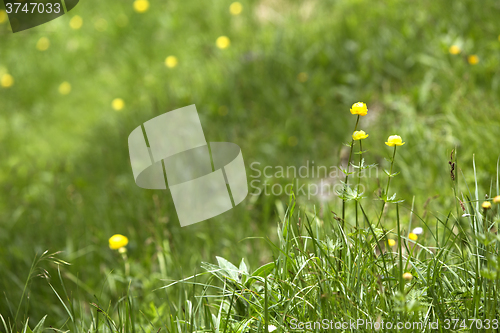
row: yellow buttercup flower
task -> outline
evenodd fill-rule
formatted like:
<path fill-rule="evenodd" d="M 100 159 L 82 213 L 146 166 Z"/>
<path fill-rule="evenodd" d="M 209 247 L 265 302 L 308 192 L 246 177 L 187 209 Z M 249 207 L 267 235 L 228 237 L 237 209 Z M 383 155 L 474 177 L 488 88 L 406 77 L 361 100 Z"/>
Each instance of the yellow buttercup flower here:
<path fill-rule="evenodd" d="M 300 72 L 297 77 L 297 79 L 298 81 L 303 83 L 307 81 L 308 79 L 308 74 L 305 72 Z"/>
<path fill-rule="evenodd" d="M 216 42 L 216 46 L 220 49 L 225 49 L 229 47 L 230 45 L 230 41 L 228 37 L 226 36 L 221 36 L 217 38 Z"/>
<path fill-rule="evenodd" d="M 499 195 L 495 197 L 494 196 L 493 202 L 497 204 L 499 204 L 500 202 L 500 195 Z"/>
<path fill-rule="evenodd" d="M 234 2 L 230 5 L 229 10 L 232 15 L 238 15 L 242 12 L 243 8 L 242 4 L 239 2 Z"/>
<path fill-rule="evenodd" d="M 135 0 L 133 4 L 133 7 L 135 11 L 139 13 L 143 13 L 147 11 L 148 10 L 150 5 L 148 0 Z"/>
<path fill-rule="evenodd" d="M 115 98 L 112 102 L 112 107 L 115 111 L 119 111 L 123 109 L 125 105 L 123 99 L 119 98 Z"/>
<path fill-rule="evenodd" d="M 78 15 L 74 15 L 76 16 L 72 17 L 69 23 L 70 27 L 75 30 L 77 30 L 81 28 L 83 23 L 83 19 Z"/>
<path fill-rule="evenodd" d="M 461 51 L 461 49 L 456 45 L 452 45 L 449 49 L 449 53 L 455 55 L 459 54 Z"/>
<path fill-rule="evenodd" d="M 482 203 L 482 208 L 485 209 L 490 209 L 492 206 L 491 202 L 487 201 L 486 201 Z"/>
<path fill-rule="evenodd" d="M 11 74 L 6 73 L 2 75 L 0 80 L 0 84 L 3 88 L 7 88 L 11 87 L 14 83 L 14 79 Z"/>
<path fill-rule="evenodd" d="M 62 83 L 61 83 L 58 89 L 60 94 L 65 95 L 69 94 L 71 91 L 71 84 L 69 82 L 65 81 Z"/>
<path fill-rule="evenodd" d="M 367 114 L 368 110 L 366 104 L 362 102 L 358 102 L 353 104 L 350 110 L 351 114 L 357 114 L 361 116 L 365 116 Z"/>
<path fill-rule="evenodd" d="M 7 19 L 7 15 L 5 10 L 0 10 L 0 24 L 5 22 Z"/>
<path fill-rule="evenodd" d="M 479 57 L 476 55 L 469 55 L 467 59 L 469 64 L 474 65 L 476 65 L 479 61 Z"/>
<path fill-rule="evenodd" d="M 401 146 L 405 144 L 405 142 L 402 142 L 402 140 L 400 136 L 396 135 L 391 135 L 393 136 L 390 136 L 385 144 L 391 147 L 396 146 Z"/>
<path fill-rule="evenodd" d="M 403 274 L 403 278 L 408 281 L 411 281 L 413 277 L 413 275 L 411 273 L 407 272 Z"/>
<path fill-rule="evenodd" d="M 392 247 L 396 245 L 396 241 L 392 239 L 388 239 L 388 245 Z"/>
<path fill-rule="evenodd" d="M 126 246 L 128 243 L 128 239 L 127 237 L 120 234 L 116 234 L 109 238 L 109 247 L 114 250 L 119 249 Z"/>
<path fill-rule="evenodd" d="M 165 60 L 165 65 L 169 68 L 173 68 L 177 66 L 178 62 L 178 61 L 177 57 L 173 56 L 168 56 Z"/>
<path fill-rule="evenodd" d="M 50 43 L 49 39 L 45 37 L 41 37 L 37 42 L 36 47 L 39 51 L 44 51 L 48 49 L 50 45 Z"/>
<path fill-rule="evenodd" d="M 409 233 L 409 236 L 408 237 L 410 240 L 417 241 L 418 237 L 415 233 Z"/>
<path fill-rule="evenodd" d="M 358 130 L 360 131 L 355 131 L 352 135 L 353 140 L 359 140 L 367 138 L 369 135 L 364 132 L 363 130 Z"/>

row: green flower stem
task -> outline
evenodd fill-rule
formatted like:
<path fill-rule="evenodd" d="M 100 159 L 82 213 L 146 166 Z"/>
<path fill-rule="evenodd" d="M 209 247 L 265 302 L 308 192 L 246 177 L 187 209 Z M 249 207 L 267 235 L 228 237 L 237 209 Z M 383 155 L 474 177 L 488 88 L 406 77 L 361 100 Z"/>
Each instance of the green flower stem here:
<path fill-rule="evenodd" d="M 346 191 L 344 186 L 344 189 L 342 201 L 342 219 L 341 223 L 342 231 L 344 231 L 345 225 L 345 195 Z M 354 139 L 352 139 L 351 144 L 349 158 L 346 172 L 345 185 L 346 187 L 347 185 L 349 173 L 349 168 L 351 161 L 353 150 L 354 143 Z M 340 261 L 339 262 L 339 271 L 341 270 L 342 254 L 342 248 L 339 252 Z M 360 116 L 358 115 L 356 123 L 354 130 L 354 132 L 356 131 L 359 123 Z"/>
<path fill-rule="evenodd" d="M 352 158 L 353 149 L 354 145 L 354 139 L 352 139 L 351 144 L 349 157 L 346 171 L 345 186 L 347 186 L 347 184 L 349 176 L 349 168 Z M 342 206 L 342 229 L 344 229 L 345 225 L 345 195 L 346 191 L 344 186 L 344 196 Z M 359 122 L 360 116 L 358 115 L 355 127 L 353 132 L 355 132 L 357 129 Z"/>
<path fill-rule="evenodd" d="M 377 226 L 379 225 L 384 211 L 385 205 L 388 199 L 388 193 L 392 176 L 394 161 L 395 161 L 396 151 L 397 146 L 395 144 L 394 149 L 391 163 L 390 172 L 388 178 L 387 187 L 386 185 L 385 199 L 382 205 L 381 212 L 378 221 Z"/>

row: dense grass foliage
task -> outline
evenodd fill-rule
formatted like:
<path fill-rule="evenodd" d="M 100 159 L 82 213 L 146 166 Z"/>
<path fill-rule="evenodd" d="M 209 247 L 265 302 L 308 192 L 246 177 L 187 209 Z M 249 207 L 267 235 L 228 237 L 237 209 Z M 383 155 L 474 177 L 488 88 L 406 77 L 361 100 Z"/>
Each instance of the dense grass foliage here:
<path fill-rule="evenodd" d="M 188 331 L 251 332 L 289 329 L 292 318 L 302 321 L 354 319 L 391 320 L 498 319 L 498 208 L 480 209 L 483 199 L 498 196 L 497 166 L 500 117 L 500 6 L 496 0 L 468 1 L 337 0 L 296 2 L 280 0 L 242 1 L 243 11 L 238 15 L 230 15 L 230 0 L 203 4 L 197 1 L 151 1 L 147 12 L 134 12 L 133 1 L 82 1 L 73 11 L 43 26 L 12 35 L 5 20 L 0 25 L 0 78 L 9 73 L 14 82 L 0 85 L 0 309 L 0 331 L 17 332 L 37 325 L 75 332 Z M 286 184 L 294 179 L 256 177 L 250 164 L 257 162 L 262 167 L 318 165 L 346 167 L 352 131 L 356 119 L 348 110 L 357 100 L 368 103 L 369 112 L 358 125 L 370 135 L 363 142 L 363 158 L 379 172 L 361 180 L 367 188 L 361 200 L 346 202 L 345 221 L 340 221 L 343 200 L 335 196 L 322 197 L 286 194 L 250 196 L 234 209 L 208 221 L 181 229 L 168 191 L 143 190 L 134 184 L 128 157 L 127 136 L 136 126 L 161 113 L 191 104 L 197 105 L 207 141 L 231 141 L 241 146 L 250 181 Z M 390 193 L 405 201 L 386 205 L 381 215 L 380 189 L 385 189 L 393 151 L 383 143 L 392 134 L 401 135 L 407 144 L 398 149 Z M 108 249 L 108 238 L 119 232 L 130 239 L 126 255 Z M 230 47 L 220 50 L 214 41 L 223 34 L 230 39 Z M 408 238 L 408 233 L 416 226 L 425 229 L 416 242 Z M 111 105 L 116 97 L 124 100 L 124 107 L 116 112 Z M 174 55 L 179 63 L 171 68 L 165 65 L 165 57 Z M 456 165 L 454 181 L 450 176 L 450 153 Z M 410 282 L 401 278 L 406 270 L 415 276 Z M 300 180 L 317 185 L 319 176 Z M 77 29 L 73 20 L 77 15 L 83 22 Z M 395 248 L 388 245 L 387 238 L 397 241 Z M 353 164 L 359 164 L 359 155 L 354 153 Z M 449 52 L 454 44 L 460 52 Z"/>

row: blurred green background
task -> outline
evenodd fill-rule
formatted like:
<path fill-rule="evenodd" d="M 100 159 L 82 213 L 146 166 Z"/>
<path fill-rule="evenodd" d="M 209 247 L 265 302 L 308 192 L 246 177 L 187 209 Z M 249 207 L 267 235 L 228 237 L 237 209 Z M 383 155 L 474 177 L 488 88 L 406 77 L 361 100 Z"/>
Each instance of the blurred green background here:
<path fill-rule="evenodd" d="M 251 162 L 259 162 L 264 166 L 302 166 L 309 161 L 328 166 L 338 165 L 343 157 L 342 142 L 349 142 L 355 120 L 348 110 L 357 100 L 367 103 L 370 113 L 361 119 L 361 127 L 371 136 L 365 140 L 367 162 L 380 164 L 380 181 L 385 185 L 384 170 L 393 151 L 383 144 L 389 135 L 399 134 L 407 144 L 399 149 L 396 169 L 402 173 L 392 185 L 409 207 L 415 195 L 415 210 L 422 210 L 427 199 L 437 196 L 429 207 L 445 215 L 453 203 L 448 161 L 452 148 L 458 148 L 459 164 L 466 179 L 472 179 L 472 160 L 474 153 L 483 192 L 489 192 L 500 150 L 500 3 L 495 0 L 436 1 L 370 0 L 287 1 L 283 0 L 241 1 L 242 11 L 237 15 L 230 14 L 231 1 L 150 1 L 146 11 L 134 11 L 134 1 L 84 1 L 59 19 L 14 35 L 4 14 L 0 14 L 0 295 L 0 313 L 13 321 L 20 301 L 20 319 L 30 317 L 35 322 L 47 313 L 51 324 L 60 325 L 68 318 L 46 280 L 36 277 L 30 280 L 28 294 L 21 297 L 33 258 L 44 251 L 63 251 L 58 257 L 71 263 L 60 270 L 73 301 L 86 312 L 91 301 L 117 299 L 130 288 L 146 313 L 151 304 L 163 304 L 170 292 L 152 290 L 172 281 L 199 272 L 201 261 L 214 262 L 216 254 L 237 263 L 243 257 L 254 270 L 273 255 L 263 241 L 246 237 L 273 237 L 286 196 L 250 196 L 236 208 L 210 220 L 181 229 L 168 191 L 141 190 L 133 181 L 126 138 L 135 127 L 156 115 L 195 103 L 208 141 L 232 141 L 241 147 L 249 175 Z M 131 285 L 123 276 L 123 263 L 118 253 L 109 249 L 108 238 L 119 232 L 130 239 L 129 250 Z M 325 205 L 338 212 L 339 200 L 335 197 L 319 203 L 317 199 L 298 198 L 300 203 L 311 209 Z M 52 277 L 51 282 L 60 291 L 55 264 L 41 264 Z M 216 46 L 216 39 L 227 35 L 231 44 L 222 50 Z M 369 199 L 374 198 L 378 180 L 370 179 Z M 177 66 L 167 67 L 164 59 L 175 55 Z"/>

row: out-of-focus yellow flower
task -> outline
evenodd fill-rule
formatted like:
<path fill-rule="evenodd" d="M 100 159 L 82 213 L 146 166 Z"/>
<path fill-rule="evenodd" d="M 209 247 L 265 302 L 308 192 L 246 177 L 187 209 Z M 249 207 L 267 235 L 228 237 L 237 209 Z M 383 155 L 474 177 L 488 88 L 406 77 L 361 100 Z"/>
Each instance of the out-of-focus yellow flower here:
<path fill-rule="evenodd" d="M 409 236 L 408 237 L 410 240 L 417 241 L 418 237 L 415 233 L 409 233 Z"/>
<path fill-rule="evenodd" d="M 5 10 L 0 10 L 0 24 L 5 22 L 7 19 L 7 15 Z"/>
<path fill-rule="evenodd" d="M 360 131 L 355 131 L 352 135 L 353 140 L 359 140 L 367 138 L 369 135 L 364 132 L 363 130 L 358 130 Z"/>
<path fill-rule="evenodd" d="M 37 42 L 36 47 L 39 51 L 44 51 L 48 49 L 50 45 L 50 43 L 49 39 L 45 37 L 41 37 Z"/>
<path fill-rule="evenodd" d="M 411 281 L 413 277 L 413 276 L 410 272 L 406 272 L 403 274 L 403 278 L 408 281 Z"/>
<path fill-rule="evenodd" d="M 497 204 L 499 204 L 500 202 L 500 195 L 499 195 L 495 197 L 494 196 L 493 202 Z"/>
<path fill-rule="evenodd" d="M 365 116 L 367 114 L 368 110 L 366 104 L 362 102 L 358 102 L 353 104 L 350 110 L 351 114 L 357 114 L 361 116 Z"/>
<path fill-rule="evenodd" d="M 491 202 L 487 201 L 486 201 L 482 203 L 482 208 L 485 209 L 490 209 L 492 206 Z"/>
<path fill-rule="evenodd" d="M 216 42 L 216 46 L 220 49 L 225 49 L 229 47 L 230 45 L 230 41 L 228 37 L 226 36 L 221 36 L 217 38 Z"/>
<path fill-rule="evenodd" d="M 135 0 L 133 4 L 133 7 L 135 11 L 139 13 L 143 13 L 147 11 L 148 10 L 150 5 L 148 0 Z"/>
<path fill-rule="evenodd" d="M 11 87 L 14 83 L 14 79 L 11 74 L 6 73 L 2 75 L 0 80 L 0 84 L 3 88 L 7 88 Z"/>
<path fill-rule="evenodd" d="M 469 64 L 474 65 L 476 65 L 479 61 L 479 57 L 476 55 L 469 55 L 467 59 Z"/>
<path fill-rule="evenodd" d="M 71 91 L 71 84 L 69 82 L 65 81 L 61 83 L 58 89 L 60 94 L 65 95 L 69 94 Z"/>
<path fill-rule="evenodd" d="M 109 238 L 109 247 L 114 250 L 119 249 L 126 246 L 128 243 L 128 239 L 127 237 L 120 234 L 116 234 Z"/>
<path fill-rule="evenodd" d="M 177 57 L 173 56 L 167 56 L 165 60 L 165 65 L 169 68 L 173 68 L 177 66 L 178 62 L 178 61 Z"/>
<path fill-rule="evenodd" d="M 449 49 L 449 53 L 455 55 L 459 54 L 461 51 L 460 47 L 459 47 L 456 45 L 451 45 Z"/>
<path fill-rule="evenodd" d="M 70 27 L 75 30 L 77 30 L 81 28 L 83 23 L 83 19 L 78 15 L 74 15 L 76 16 L 72 17 L 69 23 Z"/>
<path fill-rule="evenodd" d="M 123 99 L 119 98 L 115 98 L 112 102 L 112 107 L 115 111 L 119 111 L 123 109 L 125 105 Z"/>
<path fill-rule="evenodd" d="M 101 18 L 96 19 L 94 23 L 94 27 L 97 31 L 102 32 L 106 31 L 108 26 L 108 24 L 107 20 L 101 17 Z"/>
<path fill-rule="evenodd" d="M 390 136 L 385 144 L 391 147 L 396 146 L 401 146 L 405 144 L 405 142 L 402 142 L 402 140 L 400 136 L 396 135 L 391 135 L 393 136 Z"/>
<path fill-rule="evenodd" d="M 392 239 L 388 239 L 388 245 L 392 247 L 396 245 L 396 241 Z"/>
<path fill-rule="evenodd" d="M 238 15 L 242 12 L 243 8 L 242 4 L 239 2 L 234 2 L 230 5 L 229 10 L 232 15 Z"/>
<path fill-rule="evenodd" d="M 297 79 L 299 82 L 303 83 L 307 81 L 308 79 L 308 74 L 306 72 L 302 72 L 298 74 Z"/>

